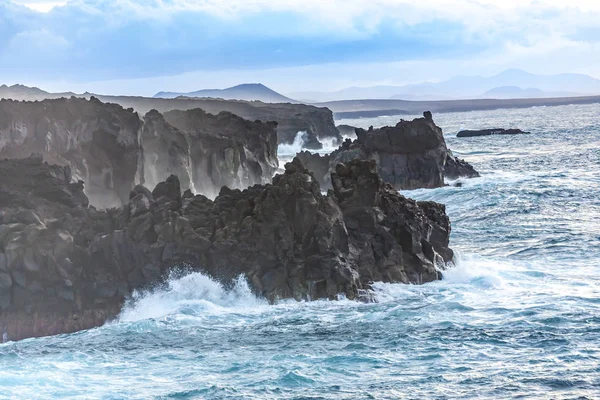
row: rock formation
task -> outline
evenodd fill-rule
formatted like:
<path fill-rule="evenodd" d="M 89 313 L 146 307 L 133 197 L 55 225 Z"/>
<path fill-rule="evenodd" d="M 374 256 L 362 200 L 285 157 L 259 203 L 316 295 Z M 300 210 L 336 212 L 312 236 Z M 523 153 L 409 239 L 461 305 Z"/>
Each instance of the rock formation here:
<path fill-rule="evenodd" d="M 306 132 L 305 148 L 316 149 L 322 148 L 321 141 L 325 139 L 341 141 L 341 137 L 335 125 L 332 112 L 327 108 L 301 104 L 279 103 L 266 103 L 258 101 L 245 101 L 202 98 L 179 97 L 174 99 L 151 98 L 132 96 L 113 96 L 93 95 L 104 102 L 118 104 L 125 108 L 131 108 L 143 115 L 154 109 L 162 113 L 173 110 L 187 110 L 200 108 L 209 113 L 218 114 L 223 111 L 230 112 L 247 120 L 276 121 L 278 125 L 277 134 L 279 143 L 292 144 L 298 132 Z M 49 93 L 36 88 L 30 88 L 20 85 L 16 85 L 12 87 L 0 86 L 0 98 L 8 98 L 16 100 L 40 100 L 69 96 L 73 93 Z M 85 93 L 77 96 L 84 98 L 90 98 L 91 94 Z"/>
<path fill-rule="evenodd" d="M 496 128 L 494 129 L 470 130 L 462 130 L 457 133 L 457 137 L 473 137 L 480 136 L 501 135 L 510 135 L 525 134 L 529 134 L 529 132 L 525 132 L 519 129 L 510 129 Z"/>
<path fill-rule="evenodd" d="M 105 104 L 94 98 L 87 100 L 73 97 L 39 102 L 0 101 L 0 158 L 22 158 L 34 153 L 43 155 L 46 161 L 70 167 L 74 178 L 86 182 L 85 191 L 93 205 L 100 208 L 117 207 L 128 203 L 130 189 L 140 182 L 151 188 L 172 174 L 179 176 L 183 189 L 191 189 L 214 197 L 223 185 L 238 189 L 270 181 L 278 166 L 277 153 L 277 124 L 273 122 L 248 121 L 227 112 L 214 116 L 201 110 L 175 111 L 169 113 L 169 122 L 156 110 L 149 111 L 143 120 L 131 109 L 125 109 L 115 104 Z"/>
<path fill-rule="evenodd" d="M 344 136 L 355 136 L 356 127 L 350 125 L 346 125 L 342 124 L 343 125 L 338 125 L 337 128 L 341 135 Z"/>
<path fill-rule="evenodd" d="M 277 122 L 271 122 L 249 121 L 228 112 L 222 112 L 217 115 L 209 114 L 200 109 L 183 111 L 176 110 L 165 113 L 164 117 L 168 123 L 186 134 L 188 139 L 193 183 L 195 189 L 200 193 L 215 197 L 222 186 L 226 186 L 234 189 L 242 189 L 255 184 L 269 183 L 278 168 L 277 149 Z"/>
<path fill-rule="evenodd" d="M 356 129 L 357 140 L 352 141 L 348 139 L 333 153 L 323 156 L 305 151 L 297 155 L 308 169 L 314 172 L 317 179 L 326 188 L 331 186 L 329 175 L 339 163 L 347 162 L 353 159 L 375 160 L 379 173 L 385 182 L 392 184 L 397 190 L 408 190 L 420 188 L 434 188 L 444 186 L 444 177 L 455 179 L 460 176 L 475 177 L 479 175 L 470 164 L 453 156 L 447 147 L 441 129 L 435 125 L 430 112 L 425 112 L 424 117 L 408 121 L 401 120 L 395 127 L 386 126 L 378 129 Z"/>
<path fill-rule="evenodd" d="M 143 186 L 137 185 L 129 194 L 129 204 L 121 208 L 100 211 L 88 206 L 82 182 L 72 183 L 70 168 L 47 165 L 38 155 L 29 158 L 0 161 L 0 329 L 10 340 L 75 331 L 99 325 L 117 315 L 126 297 L 135 289 L 146 288 L 158 283 L 173 269 L 184 267 L 200 271 L 225 282 L 244 274 L 255 291 L 272 301 L 282 298 L 308 299 L 329 298 L 342 294 L 351 299 L 368 296 L 365 292 L 372 281 L 399 282 L 419 284 L 440 279 L 438 269 L 454 257 L 449 245 L 450 224 L 443 205 L 407 199 L 381 180 L 376 171 L 375 161 L 356 161 L 337 165 L 331 179 L 333 188 L 327 195 L 322 195 L 318 183 L 298 159 L 286 165 L 285 173 L 274 178 L 272 184 L 254 186 L 242 191 L 224 188 L 214 201 L 186 190 L 182 196 L 180 181 L 175 175 L 158 184 L 152 192 Z"/>
<path fill-rule="evenodd" d="M 105 207 L 126 203 L 138 169 L 139 153 L 138 131 L 143 124 L 136 114 L 117 105 L 102 103 L 93 97 L 89 102 L 83 99 L 63 99 L 36 102 L 0 101 L 0 158 L 17 158 L 26 157 L 33 153 L 42 154 L 47 161 L 61 165 L 70 165 L 75 178 L 86 181 L 86 192 L 96 205 Z"/>

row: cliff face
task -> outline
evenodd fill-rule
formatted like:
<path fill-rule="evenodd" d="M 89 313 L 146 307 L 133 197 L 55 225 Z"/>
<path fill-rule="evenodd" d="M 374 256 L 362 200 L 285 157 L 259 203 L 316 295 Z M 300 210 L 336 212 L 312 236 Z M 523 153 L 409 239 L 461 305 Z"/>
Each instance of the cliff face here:
<path fill-rule="evenodd" d="M 117 207 L 127 203 L 130 189 L 138 183 L 153 187 L 172 173 L 180 177 L 182 186 L 214 197 L 223 185 L 238 188 L 269 181 L 275 172 L 278 164 L 276 123 L 251 122 L 229 113 L 224 113 L 214 116 L 199 110 L 172 113 L 171 120 L 177 124 L 182 123 L 181 129 L 170 124 L 159 112 L 152 110 L 142 119 L 130 109 L 126 110 L 116 104 L 105 104 L 94 98 L 90 100 L 73 98 L 31 102 L 0 101 L 0 158 L 22 158 L 34 153 L 42 154 L 46 161 L 70 167 L 74 178 L 86 182 L 85 191 L 93 205 L 100 208 Z"/>
<path fill-rule="evenodd" d="M 298 132 L 306 132 L 306 148 L 320 149 L 322 146 L 319 140 L 328 139 L 342 140 L 341 135 L 335 125 L 332 112 L 327 108 L 301 104 L 252 102 L 214 99 L 183 98 L 169 99 L 157 99 L 133 97 L 99 96 L 103 101 L 118 103 L 125 107 L 133 107 L 137 112 L 145 113 L 154 108 L 162 113 L 174 110 L 189 110 L 199 108 L 211 114 L 218 114 L 225 111 L 234 114 L 250 121 L 274 121 L 278 123 L 277 132 L 279 144 L 285 143 L 292 144 Z"/>
<path fill-rule="evenodd" d="M 260 120 L 264 122 L 275 121 L 279 124 L 277 132 L 278 136 L 278 143 L 292 144 L 298 132 L 306 132 L 306 148 L 319 149 L 323 146 L 318 140 L 329 139 L 336 139 L 341 141 L 341 137 L 335 125 L 332 112 L 327 108 L 302 104 L 280 103 L 266 103 L 259 101 L 226 100 L 211 98 L 180 97 L 173 99 L 120 96 L 110 96 L 94 95 L 103 102 L 116 103 L 125 108 L 131 108 L 143 115 L 154 109 L 162 113 L 173 110 L 188 110 L 200 108 L 211 114 L 218 114 L 222 112 L 229 112 L 251 121 Z M 0 98 L 8 98 L 16 100 L 37 100 L 52 99 L 66 96 L 70 97 L 73 93 L 49 93 L 39 89 L 17 85 L 13 87 L 0 86 Z M 88 93 L 83 95 L 75 95 L 84 98 L 89 97 Z"/>
<path fill-rule="evenodd" d="M 389 183 L 399 190 L 408 190 L 420 188 L 434 188 L 444 186 L 444 177 L 451 179 L 456 179 L 461 176 L 474 177 L 479 175 L 468 163 L 453 156 L 447 147 L 441 129 L 435 125 L 430 113 L 425 113 L 424 118 L 420 118 L 410 121 L 401 120 L 396 126 L 365 130 L 358 127 L 355 131 L 357 137 L 356 141 L 346 140 L 339 149 L 328 155 L 323 156 L 306 152 L 299 153 L 298 156 L 308 168 L 316 174 L 316 178 L 321 182 L 324 187 L 330 187 L 329 173 L 334 170 L 336 165 L 354 159 L 372 160 L 376 162 L 378 171 L 384 181 Z"/>
<path fill-rule="evenodd" d="M 377 175 L 375 162 L 357 160 L 337 166 L 332 178 L 333 190 L 326 196 L 322 195 L 318 183 L 297 159 L 286 165 L 285 173 L 274 178 L 272 184 L 254 186 L 243 191 L 224 188 L 214 201 L 187 191 L 182 195 L 180 182 L 175 175 L 158 184 L 152 192 L 140 185 L 131 190 L 129 204 L 123 208 L 100 211 L 88 207 L 82 183 L 71 183 L 69 168 L 46 165 L 40 157 L 0 161 L 0 329 L 10 340 L 75 331 L 95 326 L 117 315 L 125 298 L 132 290 L 152 286 L 173 269 L 185 265 L 225 282 L 244 274 L 255 291 L 272 301 L 282 298 L 309 299 L 332 298 L 341 293 L 352 299 L 367 296 L 365 291 L 373 281 L 421 283 L 439 279 L 438 268 L 454 256 L 448 247 L 450 224 L 442 205 L 430 202 L 416 202 L 400 195 Z"/>
<path fill-rule="evenodd" d="M 270 182 L 278 167 L 277 150 L 277 123 L 273 122 L 263 123 L 259 121 L 249 121 L 228 112 L 222 112 L 217 115 L 209 114 L 200 109 L 183 111 L 177 110 L 165 113 L 165 118 L 170 124 L 186 134 L 190 149 L 192 177 L 194 188 L 200 193 L 215 197 L 221 187 L 226 186 L 233 189 L 242 189 L 255 184 L 261 184 Z"/>
<path fill-rule="evenodd" d="M 0 101 L 0 158 L 17 158 L 26 157 L 33 153 L 43 154 L 47 160 L 60 165 L 70 165 L 75 178 L 85 181 L 87 194 L 94 199 L 94 204 L 105 207 L 125 203 L 137 173 L 139 154 L 138 132 L 142 124 L 137 115 L 131 111 L 114 104 L 105 104 L 95 99 L 89 101 L 73 98 L 31 102 Z"/>

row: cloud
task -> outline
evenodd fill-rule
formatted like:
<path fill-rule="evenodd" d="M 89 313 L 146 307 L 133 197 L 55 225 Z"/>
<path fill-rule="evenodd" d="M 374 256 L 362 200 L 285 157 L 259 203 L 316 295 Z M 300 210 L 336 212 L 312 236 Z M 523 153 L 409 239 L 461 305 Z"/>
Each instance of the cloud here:
<path fill-rule="evenodd" d="M 533 66 L 535 57 L 556 56 L 563 50 L 590 59 L 586 54 L 600 37 L 596 22 L 600 16 L 600 2 L 581 0 L 562 1 L 556 0 L 431 0 L 427 2 L 407 0 L 182 0 L 73 0 L 66 2 L 35 0 L 0 0 L 0 74 L 13 80 L 21 80 L 33 76 L 46 81 L 90 81 L 127 79 L 177 75 L 195 71 L 291 69 L 309 65 L 422 63 L 437 62 L 440 68 L 454 69 L 468 59 L 475 65 L 492 59 L 500 65 L 525 60 Z"/>

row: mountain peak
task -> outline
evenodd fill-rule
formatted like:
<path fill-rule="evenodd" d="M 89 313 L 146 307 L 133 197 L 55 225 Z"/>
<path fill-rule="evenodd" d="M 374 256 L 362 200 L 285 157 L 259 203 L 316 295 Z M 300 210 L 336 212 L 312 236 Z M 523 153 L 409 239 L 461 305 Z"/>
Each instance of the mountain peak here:
<path fill-rule="evenodd" d="M 220 98 L 228 100 L 261 101 L 267 103 L 283 103 L 296 102 L 293 100 L 284 96 L 261 83 L 243 83 L 235 86 L 223 89 L 204 89 L 186 93 L 176 92 L 160 92 L 154 95 L 155 98 L 173 98 L 181 96 L 190 97 L 197 97 Z"/>

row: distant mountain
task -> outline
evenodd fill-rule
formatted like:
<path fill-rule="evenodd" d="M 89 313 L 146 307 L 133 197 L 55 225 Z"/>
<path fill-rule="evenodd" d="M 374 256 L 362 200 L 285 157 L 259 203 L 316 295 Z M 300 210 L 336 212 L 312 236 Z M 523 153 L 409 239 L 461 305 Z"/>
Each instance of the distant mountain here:
<path fill-rule="evenodd" d="M 532 88 L 544 92 L 541 97 L 559 97 L 579 95 L 583 96 L 600 94 L 600 80 L 594 78 L 587 75 L 569 73 L 554 75 L 536 75 L 517 69 L 509 69 L 491 77 L 471 76 L 458 76 L 442 82 L 429 82 L 395 86 L 352 87 L 333 92 L 300 92 L 289 94 L 294 98 L 319 102 L 346 100 L 375 99 L 432 100 L 467 99 L 485 98 L 489 96 L 488 92 L 493 90 L 498 93 L 511 91 L 497 88 L 515 87 L 522 90 L 511 89 L 517 98 L 527 97 L 529 89 L 520 88 Z"/>
<path fill-rule="evenodd" d="M 548 92 L 535 88 L 528 88 L 524 89 L 517 86 L 503 86 L 494 88 L 478 96 L 478 98 L 501 99 L 533 98 L 571 97 L 582 96 L 582 94 L 573 92 Z"/>
<path fill-rule="evenodd" d="M 18 84 L 12 86 L 0 85 L 0 99 L 4 98 L 7 99 L 22 100 L 33 101 L 54 98 L 77 96 L 74 92 L 54 93 L 50 93 L 35 87 L 30 87 Z"/>
<path fill-rule="evenodd" d="M 224 89 L 205 89 L 187 93 L 169 92 L 158 92 L 153 98 L 174 98 L 182 96 L 187 97 L 210 98 L 219 98 L 227 100 L 239 100 L 252 101 L 256 100 L 268 103 L 296 103 L 296 101 L 282 95 L 267 87 L 259 83 L 254 84 L 243 84 Z"/>

